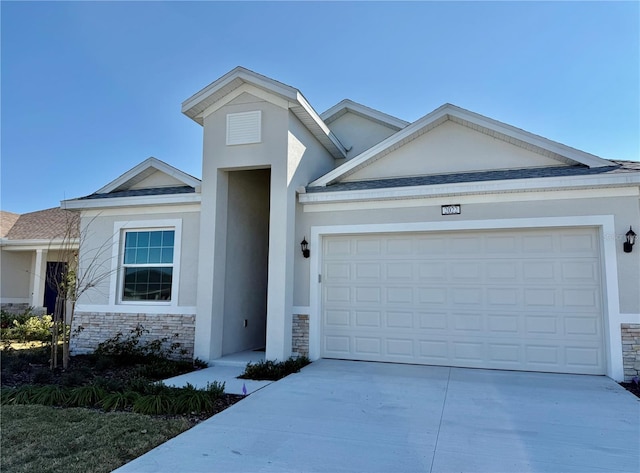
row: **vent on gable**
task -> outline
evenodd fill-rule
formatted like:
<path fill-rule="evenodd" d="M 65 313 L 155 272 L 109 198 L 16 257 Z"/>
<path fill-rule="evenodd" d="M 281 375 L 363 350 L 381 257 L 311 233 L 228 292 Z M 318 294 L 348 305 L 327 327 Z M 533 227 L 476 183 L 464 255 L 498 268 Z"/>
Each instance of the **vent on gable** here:
<path fill-rule="evenodd" d="M 227 114 L 227 124 L 226 145 L 237 145 L 255 143 L 261 142 L 261 111 L 252 111 L 248 112 Z"/>

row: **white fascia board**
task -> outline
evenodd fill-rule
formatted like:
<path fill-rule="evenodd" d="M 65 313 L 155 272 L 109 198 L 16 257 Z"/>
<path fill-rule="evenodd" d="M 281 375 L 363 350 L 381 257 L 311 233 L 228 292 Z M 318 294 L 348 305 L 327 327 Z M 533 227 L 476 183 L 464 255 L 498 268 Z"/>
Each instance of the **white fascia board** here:
<path fill-rule="evenodd" d="M 468 121 L 477 125 L 549 151 L 568 158 L 580 164 L 583 164 L 589 167 L 599 167 L 610 166 L 614 164 L 610 161 L 534 134 L 507 124 L 461 108 L 450 104 L 447 104 L 449 114 L 463 120 Z"/>
<path fill-rule="evenodd" d="M 116 189 L 124 184 L 128 181 L 150 168 L 153 168 L 177 179 L 187 185 L 192 187 L 196 187 L 202 185 L 200 180 L 158 159 L 153 157 L 150 157 L 145 160 L 116 179 L 95 192 L 96 193 L 108 193 Z"/>
<path fill-rule="evenodd" d="M 210 105 L 199 113 L 196 118 L 203 120 L 208 116 L 226 105 L 244 93 L 247 93 L 281 108 L 286 109 L 290 108 L 290 100 L 274 93 L 270 93 L 252 84 L 244 83 L 227 94 L 221 99 Z"/>
<path fill-rule="evenodd" d="M 616 175 L 617 176 L 581 176 L 552 178 L 518 179 L 503 181 L 482 181 L 465 183 L 388 188 L 345 191 L 310 193 L 298 194 L 299 202 L 303 204 L 311 204 L 368 201 L 416 198 L 455 195 L 519 192 L 531 192 L 571 188 L 577 189 L 582 188 L 605 187 L 640 186 L 640 173 Z"/>
<path fill-rule="evenodd" d="M 51 240 L 43 239 L 9 240 L 3 237 L 0 241 L 0 246 L 3 250 L 12 251 L 43 250 L 58 250 L 64 248 L 79 248 L 79 239 L 75 238 L 67 241 L 58 239 Z"/>
<path fill-rule="evenodd" d="M 349 111 L 397 129 L 398 130 L 403 129 L 411 123 L 366 106 L 348 99 L 344 99 L 321 114 L 320 113 L 320 118 L 326 122 L 330 122 L 333 117 L 344 110 Z"/>
<path fill-rule="evenodd" d="M 203 123 L 197 118 L 203 110 L 213 104 L 212 103 L 204 105 L 208 99 L 222 89 L 238 79 L 245 83 L 251 84 L 291 100 L 295 100 L 298 91 L 294 88 L 249 70 L 240 66 L 238 66 L 197 93 L 183 102 L 182 107 L 182 112 L 200 124 Z"/>
<path fill-rule="evenodd" d="M 78 209 L 82 210 L 91 209 L 121 207 L 144 206 L 172 205 L 191 204 L 200 204 L 201 200 L 201 194 L 197 193 L 189 194 L 165 195 L 142 196 L 111 198 L 85 199 L 78 199 L 61 201 L 61 207 L 67 210 Z"/>
<path fill-rule="evenodd" d="M 324 137 L 328 138 L 334 148 L 333 150 L 329 150 L 335 158 L 346 158 L 346 149 L 321 118 L 300 92 L 298 92 L 296 98 L 299 105 L 303 108 L 305 112 L 318 127 L 324 136 L 316 136 L 322 144 Z"/>
<path fill-rule="evenodd" d="M 367 162 L 394 145 L 410 137 L 415 133 L 441 119 L 452 116 L 490 130 L 566 157 L 578 163 L 591 167 L 599 167 L 615 165 L 612 162 L 553 141 L 469 111 L 460 108 L 450 104 L 444 105 L 414 122 L 398 132 L 311 183 L 310 187 L 323 186 L 336 182 Z"/>

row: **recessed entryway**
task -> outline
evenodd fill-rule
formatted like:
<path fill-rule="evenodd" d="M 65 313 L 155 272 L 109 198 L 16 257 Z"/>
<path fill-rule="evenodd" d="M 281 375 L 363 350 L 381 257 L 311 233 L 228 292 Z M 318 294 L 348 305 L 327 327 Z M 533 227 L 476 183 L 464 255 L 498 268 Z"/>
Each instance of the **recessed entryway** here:
<path fill-rule="evenodd" d="M 226 252 L 222 354 L 224 355 L 264 347 L 266 343 L 266 329 L 270 202 L 270 187 L 271 169 L 228 171 L 228 187 L 226 221 Z"/>

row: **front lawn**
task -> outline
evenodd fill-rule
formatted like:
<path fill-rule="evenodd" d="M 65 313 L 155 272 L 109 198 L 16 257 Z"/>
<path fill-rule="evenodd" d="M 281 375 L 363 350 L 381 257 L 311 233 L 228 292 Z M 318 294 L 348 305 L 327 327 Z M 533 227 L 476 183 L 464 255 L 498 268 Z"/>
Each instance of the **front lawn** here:
<path fill-rule="evenodd" d="M 116 412 L 109 413 L 81 408 L 59 408 L 36 405 L 3 405 L 2 410 L 2 439 L 0 449 L 0 471 L 7 473 L 55 472 L 76 473 L 106 473 L 130 461 L 191 427 L 192 423 L 184 417 L 168 418 L 154 417 L 132 413 Z"/>
<path fill-rule="evenodd" d="M 29 348 L 18 346 L 11 340 L 3 339 L 0 361 L 2 386 L 0 399 L 2 403 L 1 427 L 0 472 L 109 472 L 237 402 L 243 397 L 224 393 L 224 383 L 213 382 L 205 389 L 168 387 L 157 381 L 207 366 L 201 362 L 171 360 L 170 353 L 163 351 L 159 342 L 142 343 L 141 336 L 145 329 L 140 327 L 127 336 L 119 335 L 100 345 L 94 354 L 72 357 L 68 370 L 49 368 L 50 349 L 46 346 Z"/>

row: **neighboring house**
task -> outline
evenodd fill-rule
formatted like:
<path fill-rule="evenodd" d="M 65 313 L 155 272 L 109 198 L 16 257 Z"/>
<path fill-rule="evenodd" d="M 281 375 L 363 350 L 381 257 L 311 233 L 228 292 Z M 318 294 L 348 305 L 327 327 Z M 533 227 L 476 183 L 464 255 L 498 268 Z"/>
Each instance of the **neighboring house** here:
<path fill-rule="evenodd" d="M 2 309 L 12 312 L 20 312 L 30 308 L 36 313 L 53 313 L 57 294 L 57 285 L 53 282 L 58 271 L 64 271 L 64 261 L 60 261 L 62 253 L 71 248 L 78 248 L 78 214 L 58 208 L 53 208 L 20 215 L 4 211 L 0 212 L 0 303 Z"/>
<path fill-rule="evenodd" d="M 267 359 L 286 359 L 289 355 L 481 368 L 609 375 L 619 381 L 640 371 L 640 245 L 627 254 L 622 245 L 629 228 L 640 229 L 640 163 L 603 159 L 448 104 L 410 124 L 346 99 L 319 116 L 298 90 L 239 66 L 182 103 L 182 112 L 204 128 L 202 182 L 152 157 L 90 196 L 64 201 L 62 207 L 81 211 L 83 224 L 91 222 L 91 237 L 82 243 L 98 249 L 108 239 L 110 251 L 103 259 L 111 277 L 80 301 L 75 319 L 84 329 L 74 340 L 75 351 L 87 351 L 102 339 L 141 323 L 155 335 L 180 334 L 180 342 L 193 355 L 208 361 L 239 351 L 265 348 Z M 307 259 L 300 245 L 308 241 Z"/>

